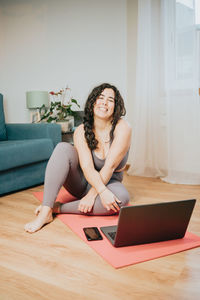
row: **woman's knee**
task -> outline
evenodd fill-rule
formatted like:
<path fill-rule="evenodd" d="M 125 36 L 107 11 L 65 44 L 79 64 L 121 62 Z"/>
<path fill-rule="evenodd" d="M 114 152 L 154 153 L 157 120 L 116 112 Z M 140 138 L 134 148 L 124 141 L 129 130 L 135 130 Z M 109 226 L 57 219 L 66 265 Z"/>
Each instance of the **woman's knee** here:
<path fill-rule="evenodd" d="M 121 194 L 123 195 L 120 195 L 119 199 L 121 202 L 121 207 L 123 205 L 124 206 L 128 205 L 129 201 L 130 201 L 130 197 L 128 192 L 125 193 Z"/>
<path fill-rule="evenodd" d="M 130 196 L 127 190 L 121 182 L 114 182 L 116 183 L 109 184 L 108 187 L 117 198 L 117 199 L 121 201 L 120 207 L 121 206 L 123 206 L 128 205 L 128 204 L 130 200 Z"/>
<path fill-rule="evenodd" d="M 65 142 L 61 142 L 57 144 L 54 150 L 54 152 L 59 152 L 63 151 L 66 152 L 70 151 L 73 146 L 70 144 Z"/>
<path fill-rule="evenodd" d="M 59 156 L 61 159 L 65 157 L 70 158 L 72 156 L 76 155 L 76 151 L 74 147 L 70 144 L 65 142 L 61 142 L 57 144 L 53 152 L 53 154 Z"/>

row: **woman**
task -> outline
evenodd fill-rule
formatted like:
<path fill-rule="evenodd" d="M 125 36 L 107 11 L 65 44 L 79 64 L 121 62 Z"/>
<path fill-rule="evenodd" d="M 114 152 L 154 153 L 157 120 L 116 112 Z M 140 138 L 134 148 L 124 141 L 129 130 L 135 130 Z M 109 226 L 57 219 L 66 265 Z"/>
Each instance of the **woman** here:
<path fill-rule="evenodd" d="M 95 215 L 110 215 L 118 213 L 120 206 L 124 206 L 128 204 L 129 200 L 129 194 L 121 182 L 123 178 L 123 173 L 127 160 L 131 137 L 131 129 L 128 123 L 120 117 L 126 114 L 123 100 L 117 88 L 109 84 L 105 83 L 93 89 L 86 102 L 85 109 L 85 115 L 83 123 L 75 130 L 74 137 L 74 146 L 67 143 L 59 143 L 54 150 L 46 168 L 43 204 L 36 209 L 36 219 L 30 223 L 25 225 L 25 231 L 32 233 L 37 231 L 44 225 L 53 220 L 52 213 L 65 213 Z M 77 199 L 63 204 L 55 202 L 59 191 L 62 186 Z"/>

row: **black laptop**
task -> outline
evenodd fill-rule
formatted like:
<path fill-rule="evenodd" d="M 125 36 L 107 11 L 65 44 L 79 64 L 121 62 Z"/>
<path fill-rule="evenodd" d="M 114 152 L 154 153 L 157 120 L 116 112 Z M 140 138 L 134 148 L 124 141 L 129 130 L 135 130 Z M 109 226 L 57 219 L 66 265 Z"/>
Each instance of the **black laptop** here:
<path fill-rule="evenodd" d="M 118 225 L 112 226 L 100 227 L 101 230 L 113 245 L 113 246 L 118 247 L 150 243 L 163 241 L 183 238 L 186 232 L 192 213 L 196 200 L 194 199 L 187 200 L 175 201 L 152 204 L 130 206 L 122 207 L 119 214 Z"/>

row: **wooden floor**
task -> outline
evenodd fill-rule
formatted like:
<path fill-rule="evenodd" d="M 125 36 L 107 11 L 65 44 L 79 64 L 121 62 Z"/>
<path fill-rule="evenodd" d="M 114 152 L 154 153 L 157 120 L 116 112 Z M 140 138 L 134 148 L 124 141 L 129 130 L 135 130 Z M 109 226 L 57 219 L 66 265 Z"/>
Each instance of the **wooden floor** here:
<path fill-rule="evenodd" d="M 35 300 L 40 299 L 44 300 L 71 299 L 89 299 L 93 300 L 100 299 L 120 299 L 124 300 L 131 299 L 160 299 L 195 300 L 200 299 L 200 248 L 197 248 L 162 258 L 138 264 L 116 270 L 105 261 L 58 219 L 46 226 L 40 231 L 32 235 L 24 232 L 23 227 L 25 223 L 33 218 L 33 212 L 39 202 L 32 196 L 32 191 L 41 191 L 43 186 L 12 194 L 0 198 L 0 300 Z M 193 186 L 173 185 L 165 183 L 158 179 L 133 177 L 125 175 L 124 183 L 131 194 L 132 203 L 150 203 L 164 201 L 194 198 L 198 199 L 189 227 L 190 231 L 200 236 L 200 186 Z"/>

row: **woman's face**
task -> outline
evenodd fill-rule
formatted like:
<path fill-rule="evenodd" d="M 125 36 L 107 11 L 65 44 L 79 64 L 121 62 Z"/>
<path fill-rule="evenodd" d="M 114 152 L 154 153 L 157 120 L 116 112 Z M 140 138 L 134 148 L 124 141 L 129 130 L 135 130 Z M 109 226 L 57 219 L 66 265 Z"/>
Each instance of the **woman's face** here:
<path fill-rule="evenodd" d="M 105 88 L 98 97 L 94 105 L 94 116 L 107 120 L 112 119 L 112 116 L 114 112 L 115 102 L 115 94 L 112 88 Z"/>

